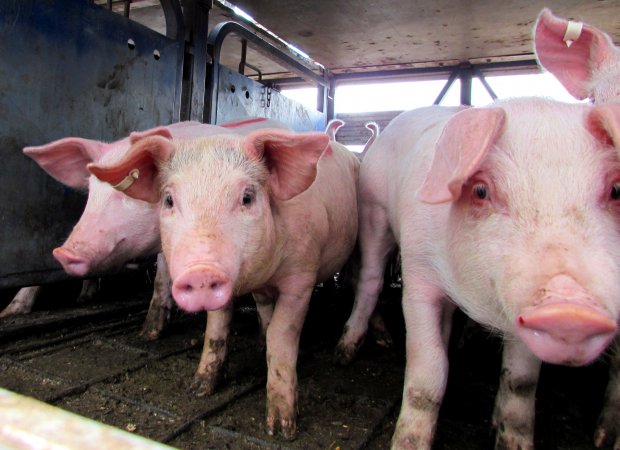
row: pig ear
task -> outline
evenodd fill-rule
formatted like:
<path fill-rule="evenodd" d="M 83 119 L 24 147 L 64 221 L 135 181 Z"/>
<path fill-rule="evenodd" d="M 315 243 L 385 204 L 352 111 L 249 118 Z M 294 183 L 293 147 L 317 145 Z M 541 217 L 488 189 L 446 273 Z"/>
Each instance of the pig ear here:
<path fill-rule="evenodd" d="M 599 70 L 604 63 L 614 57 L 616 50 L 611 38 L 606 34 L 596 28 L 589 25 L 567 20 L 554 16 L 546 7 L 539 15 L 534 33 L 535 50 L 539 63 L 556 77 L 569 92 L 573 96 L 579 99 L 585 99 L 591 95 L 591 84 L 593 75 Z M 567 40 L 573 41 L 567 44 Z"/>
<path fill-rule="evenodd" d="M 109 184 L 116 189 L 135 199 L 155 203 L 159 201 L 160 192 L 157 178 L 160 164 L 169 159 L 174 149 L 172 142 L 161 136 L 151 136 L 140 140 L 130 148 L 126 155 L 120 160 L 109 165 L 101 164 L 88 164 L 88 170 L 100 180 Z"/>
<path fill-rule="evenodd" d="M 168 128 L 164 127 L 158 127 L 139 132 L 132 132 L 129 137 L 131 146 L 138 141 L 147 137 L 152 136 L 161 136 L 170 140 L 172 140 L 172 135 Z"/>
<path fill-rule="evenodd" d="M 326 127 L 325 132 L 328 136 L 329 136 L 330 140 L 336 140 L 336 135 L 338 131 L 341 127 L 345 125 L 344 121 L 343 121 L 339 119 L 333 119 L 331 120 L 330 120 Z"/>
<path fill-rule="evenodd" d="M 88 188 L 88 179 L 90 174 L 86 168 L 87 164 L 98 160 L 101 156 L 102 150 L 100 142 L 81 138 L 69 137 L 55 141 L 42 146 L 32 147 L 24 147 L 23 152 L 32 159 L 51 176 L 65 185 L 75 188 Z"/>
<path fill-rule="evenodd" d="M 436 204 L 457 200 L 460 196 L 462 186 L 477 169 L 502 130 L 505 118 L 505 112 L 499 108 L 470 108 L 457 113 L 446 124 L 436 144 L 434 158 L 430 169 L 426 176 L 425 180 L 417 195 L 420 200 L 426 203 Z"/>
<path fill-rule="evenodd" d="M 293 133 L 272 129 L 257 131 L 247 136 L 243 144 L 246 154 L 265 161 L 270 174 L 269 181 L 274 196 L 281 200 L 287 200 L 305 191 L 314 181 L 317 171 L 317 164 L 320 157 L 328 147 L 329 137 L 324 133 Z"/>
<path fill-rule="evenodd" d="M 592 109 L 588 116 L 586 126 L 592 135 L 604 144 L 613 145 L 617 148 L 620 148 L 620 104 L 607 104 L 602 106 L 597 106 Z"/>

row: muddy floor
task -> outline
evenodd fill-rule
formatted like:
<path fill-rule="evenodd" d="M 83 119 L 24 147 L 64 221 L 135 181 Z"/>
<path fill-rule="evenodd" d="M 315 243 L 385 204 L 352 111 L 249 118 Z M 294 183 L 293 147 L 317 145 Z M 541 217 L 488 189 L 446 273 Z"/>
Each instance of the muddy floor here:
<path fill-rule="evenodd" d="M 291 442 L 268 437 L 264 431 L 266 366 L 260 345 L 256 314 L 249 299 L 240 299 L 237 304 L 226 375 L 214 396 L 198 398 L 188 390 L 200 356 L 206 316 L 176 312 L 161 339 L 152 343 L 138 336 L 147 310 L 151 286 L 149 277 L 120 275 L 101 280 L 102 294 L 91 304 L 79 305 L 74 302 L 80 286 L 69 282 L 47 287 L 32 314 L 15 318 L 0 319 L 0 386 L 91 418 L 182 449 L 388 449 L 400 405 L 404 368 L 404 327 L 400 310 L 398 288 L 388 288 L 379 305 L 395 341 L 391 348 L 384 348 L 369 337 L 356 361 L 346 368 L 333 364 L 333 350 L 352 304 L 352 292 L 330 286 L 316 290 L 302 336 L 299 364 L 299 436 Z M 490 420 L 498 382 L 501 346 L 499 340 L 457 315 L 450 350 L 450 373 L 447 393 L 440 414 L 435 449 L 492 449 L 494 441 Z M 585 368 L 543 367 L 537 402 L 536 449 L 593 449 L 592 438 L 607 378 L 607 364 L 600 362 Z M 7 304 L 15 290 L 0 291 L 0 308 Z"/>

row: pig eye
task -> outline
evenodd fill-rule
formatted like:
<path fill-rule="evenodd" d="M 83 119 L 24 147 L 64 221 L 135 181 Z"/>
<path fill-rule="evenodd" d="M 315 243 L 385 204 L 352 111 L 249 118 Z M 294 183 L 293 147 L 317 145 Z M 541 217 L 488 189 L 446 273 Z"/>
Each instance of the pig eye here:
<path fill-rule="evenodd" d="M 250 189 L 246 189 L 243 194 L 242 197 L 242 204 L 243 206 L 247 206 L 251 205 L 254 201 L 255 199 L 255 194 L 254 190 Z"/>
<path fill-rule="evenodd" d="M 473 188 L 473 192 L 476 197 L 481 200 L 484 200 L 488 198 L 488 191 L 487 187 L 483 184 L 476 184 Z"/>
<path fill-rule="evenodd" d="M 174 205 L 173 198 L 172 200 L 172 195 L 168 192 L 167 191 L 164 195 L 163 202 L 163 207 L 167 209 L 171 209 Z"/>
<path fill-rule="evenodd" d="M 620 199 L 620 182 L 615 182 L 611 188 L 610 197 L 612 200 L 616 200 Z"/>

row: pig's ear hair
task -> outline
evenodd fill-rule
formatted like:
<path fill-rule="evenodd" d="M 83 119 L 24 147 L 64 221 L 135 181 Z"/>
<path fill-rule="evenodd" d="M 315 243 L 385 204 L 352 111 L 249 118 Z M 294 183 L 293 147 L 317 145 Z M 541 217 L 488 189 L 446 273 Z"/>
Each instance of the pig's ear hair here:
<path fill-rule="evenodd" d="M 462 186 L 477 169 L 502 130 L 505 119 L 505 111 L 500 108 L 471 108 L 456 113 L 446 124 L 435 146 L 434 160 L 422 186 L 417 193 L 417 197 L 423 202 L 433 204 L 443 203 L 457 200 L 461 194 Z"/>
<path fill-rule="evenodd" d="M 273 195 L 280 200 L 287 200 L 301 193 L 310 187 L 316 178 L 318 161 L 325 150 L 326 155 L 331 149 L 329 145 L 329 137 L 324 133 L 297 133 L 287 132 L 275 129 L 267 129 L 254 132 L 246 137 L 243 144 L 245 152 L 251 157 L 264 160 L 269 171 L 269 181 Z"/>
<path fill-rule="evenodd" d="M 167 138 L 160 136 L 151 136 L 140 140 L 130 148 L 126 155 L 120 160 L 109 165 L 99 164 L 88 164 L 88 170 L 100 180 L 109 184 L 116 189 L 135 199 L 155 203 L 159 201 L 160 193 L 158 182 L 159 165 L 169 159 L 174 149 L 172 142 Z"/>
<path fill-rule="evenodd" d="M 605 144 L 609 145 L 613 145 L 620 150 L 620 104 L 605 104 L 607 105 L 597 106 L 592 108 L 587 118 L 586 126 L 589 131 L 596 139 Z"/>
<path fill-rule="evenodd" d="M 32 159 L 51 176 L 62 183 L 68 186 L 79 189 L 84 188 L 88 188 L 88 181 L 90 174 L 87 169 L 87 164 L 98 161 L 102 154 L 102 147 L 100 142 L 83 138 L 69 137 L 52 142 L 45 145 L 33 147 L 24 147 L 23 152 Z"/>
<path fill-rule="evenodd" d="M 610 37 L 605 33 L 592 26 L 562 19 L 553 15 L 550 10 L 545 8 L 541 12 L 538 17 L 534 32 L 535 52 L 540 65 L 553 74 L 572 95 L 579 99 L 584 99 L 592 95 L 592 78 L 605 62 L 617 57 L 615 55 L 617 51 Z M 575 30 L 572 37 L 570 31 L 566 32 L 569 26 Z M 565 40 L 571 40 L 570 44 Z M 582 26 L 581 31 L 578 26 Z"/>
<path fill-rule="evenodd" d="M 139 132 L 132 132 L 129 137 L 131 146 L 138 141 L 147 137 L 152 136 L 161 136 L 168 139 L 172 140 L 172 135 L 169 129 L 162 126 Z"/>

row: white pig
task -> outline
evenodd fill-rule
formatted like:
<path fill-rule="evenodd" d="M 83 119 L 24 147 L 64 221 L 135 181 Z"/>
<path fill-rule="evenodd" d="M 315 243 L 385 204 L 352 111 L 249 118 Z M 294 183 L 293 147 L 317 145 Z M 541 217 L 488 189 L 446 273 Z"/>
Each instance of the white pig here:
<path fill-rule="evenodd" d="M 360 237 L 362 267 L 353 311 L 338 346 L 341 355 L 352 357 L 365 333 L 367 322 L 382 285 L 385 260 L 397 244 L 402 254 L 403 308 L 407 331 L 407 361 L 402 405 L 392 444 L 394 448 L 430 448 L 446 384 L 448 365 L 446 350 L 454 307 L 459 306 L 473 319 L 505 336 L 504 362 L 507 399 L 498 400 L 493 419 L 498 428 L 496 448 L 533 449 L 534 394 L 541 360 L 557 364 L 585 365 L 599 357 L 616 334 L 620 305 L 620 106 L 571 105 L 542 99 L 513 99 L 482 108 L 424 108 L 403 113 L 393 120 L 371 147 L 360 168 Z"/>
<path fill-rule="evenodd" d="M 160 251 L 159 212 L 157 207 L 147 202 L 131 199 L 90 174 L 85 167 L 92 162 L 109 163 L 121 159 L 127 152 L 132 144 L 148 136 L 158 135 L 179 140 L 215 134 L 247 134 L 254 130 L 268 127 L 272 128 L 289 129 L 286 125 L 274 120 L 259 118 L 249 118 L 219 126 L 190 122 L 182 122 L 141 132 L 136 132 L 121 140 L 111 143 L 79 138 L 65 138 L 42 146 L 25 148 L 24 152 L 38 163 L 47 173 L 64 184 L 79 189 L 88 189 L 88 198 L 84 212 L 65 243 L 52 252 L 68 273 L 77 276 L 117 269 L 129 260 L 154 254 Z M 226 340 L 232 309 L 224 309 L 210 314 L 205 333 L 205 345 L 192 387 L 200 395 L 208 395 L 214 392 L 226 354 L 226 347 L 221 344 Z M 157 339 L 169 317 L 173 303 L 170 292 L 170 282 L 165 260 L 160 253 L 158 260 L 153 296 L 141 334 L 150 339 Z M 37 288 L 25 288 L 27 294 Z M 266 313 L 259 308 L 263 321 Z"/>
<path fill-rule="evenodd" d="M 614 45 L 611 36 L 588 24 L 568 20 L 555 16 L 550 10 L 545 8 L 539 14 L 534 31 L 535 50 L 539 63 L 556 77 L 571 94 L 578 99 L 589 99 L 597 104 L 612 102 L 620 102 L 620 49 Z M 620 449 L 620 423 L 617 418 L 620 412 L 620 337 L 616 338 L 610 360 L 610 373 L 602 411 L 599 417 L 594 438 L 595 445 L 600 448 L 608 441 L 614 441 L 614 448 Z M 506 383 L 502 381 L 498 403 L 501 397 L 511 397 L 505 391 Z"/>
<path fill-rule="evenodd" d="M 115 185 L 134 169 L 141 174 L 125 192 L 132 197 L 158 203 L 163 250 L 169 265 L 174 299 L 182 309 L 192 311 L 231 308 L 232 296 L 252 292 L 257 302 L 274 307 L 266 333 L 268 375 L 267 380 L 267 432 L 272 435 L 279 430 L 286 439 L 296 436 L 297 394 L 296 364 L 300 334 L 314 285 L 338 272 L 351 252 L 357 237 L 357 214 L 356 183 L 359 164 L 354 156 L 339 143 L 330 142 L 326 133 L 288 133 L 277 130 L 256 131 L 247 137 L 223 135 L 183 142 L 154 137 L 140 140 L 122 160 L 110 165 L 88 165 L 91 172 L 101 179 Z"/>

